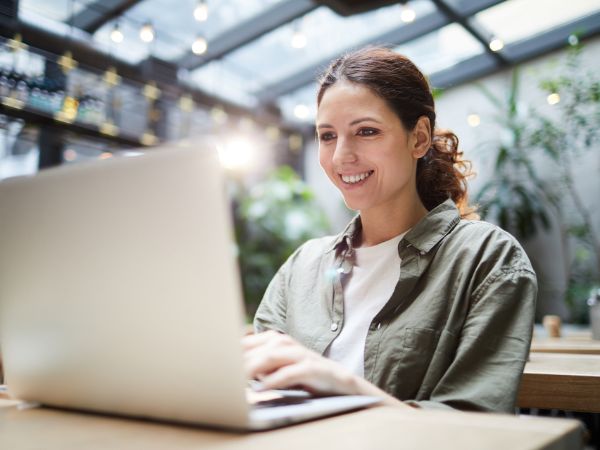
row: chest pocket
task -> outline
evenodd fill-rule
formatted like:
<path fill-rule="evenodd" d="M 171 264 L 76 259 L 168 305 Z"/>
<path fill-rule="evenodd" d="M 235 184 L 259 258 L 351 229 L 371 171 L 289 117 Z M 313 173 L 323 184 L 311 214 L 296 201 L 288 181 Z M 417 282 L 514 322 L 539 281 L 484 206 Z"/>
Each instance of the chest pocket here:
<path fill-rule="evenodd" d="M 400 399 L 414 399 L 419 391 L 437 347 L 440 335 L 440 331 L 430 328 L 409 327 L 404 329 L 402 334 L 397 341 L 393 355 L 388 355 L 387 361 L 381 361 L 383 366 L 391 365 L 382 372 L 390 378 L 384 381 Z"/>

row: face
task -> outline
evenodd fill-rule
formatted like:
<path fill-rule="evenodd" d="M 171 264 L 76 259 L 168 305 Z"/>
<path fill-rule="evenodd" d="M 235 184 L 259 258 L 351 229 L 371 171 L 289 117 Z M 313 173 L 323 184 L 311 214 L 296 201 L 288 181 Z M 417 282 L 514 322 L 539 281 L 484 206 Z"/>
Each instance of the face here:
<path fill-rule="evenodd" d="M 319 106 L 317 116 L 317 131 L 319 143 L 319 158 L 321 166 L 332 182 L 341 192 L 348 207 L 363 214 L 373 211 L 406 206 L 419 199 L 416 188 L 416 161 L 425 154 L 430 145 L 429 120 L 423 116 L 412 131 L 406 130 L 398 116 L 388 107 L 384 100 L 363 85 L 342 81 L 335 84 L 326 90 Z"/>

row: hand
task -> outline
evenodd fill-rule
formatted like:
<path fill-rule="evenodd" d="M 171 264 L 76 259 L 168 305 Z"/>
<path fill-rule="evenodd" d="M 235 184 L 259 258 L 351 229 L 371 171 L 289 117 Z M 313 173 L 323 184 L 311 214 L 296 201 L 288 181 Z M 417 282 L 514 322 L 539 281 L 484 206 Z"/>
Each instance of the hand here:
<path fill-rule="evenodd" d="M 279 389 L 295 387 L 299 387 L 315 394 L 357 394 L 361 393 L 358 388 L 360 378 L 354 375 L 341 365 L 318 354 L 306 348 L 289 336 L 273 331 L 268 331 L 263 333 L 245 336 L 242 340 L 244 350 L 245 368 L 246 374 L 249 379 L 259 379 L 266 389 Z"/>

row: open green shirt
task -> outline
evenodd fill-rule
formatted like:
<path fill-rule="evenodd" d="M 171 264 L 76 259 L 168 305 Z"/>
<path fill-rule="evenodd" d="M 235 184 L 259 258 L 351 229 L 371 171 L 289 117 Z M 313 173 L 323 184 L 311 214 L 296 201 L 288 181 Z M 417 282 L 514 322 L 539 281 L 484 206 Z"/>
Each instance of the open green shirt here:
<path fill-rule="evenodd" d="M 448 407 L 466 410 L 513 412 L 519 383 L 530 346 L 537 289 L 536 276 L 524 251 L 513 236 L 487 222 L 462 220 L 454 203 L 448 200 L 432 210 L 399 242 L 398 249 L 401 274 L 390 299 L 370 324 L 364 350 L 365 378 L 397 398 L 419 407 Z M 312 350 L 322 354 L 340 332 L 344 322 L 342 277 L 352 269 L 353 241 L 362 226 L 357 216 L 339 236 L 310 240 L 295 251 L 280 269 L 270 284 L 255 316 L 255 330 L 260 331 L 271 329 L 287 333 Z"/>

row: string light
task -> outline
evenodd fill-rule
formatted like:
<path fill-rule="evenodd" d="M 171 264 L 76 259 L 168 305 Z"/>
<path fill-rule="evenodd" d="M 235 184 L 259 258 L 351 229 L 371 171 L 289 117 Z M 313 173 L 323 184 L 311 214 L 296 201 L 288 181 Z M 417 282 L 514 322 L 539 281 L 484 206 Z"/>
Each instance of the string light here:
<path fill-rule="evenodd" d="M 155 34 L 154 29 L 151 23 L 145 23 L 140 30 L 140 38 L 143 42 L 149 43 L 153 41 L 155 37 Z"/>
<path fill-rule="evenodd" d="M 403 1 L 405 2 L 401 2 L 401 8 L 400 17 L 402 22 L 406 23 L 410 23 L 414 21 L 416 17 L 416 13 L 413 8 L 409 6 L 407 1 Z"/>
<path fill-rule="evenodd" d="M 110 38 L 113 42 L 117 43 L 121 43 L 124 39 L 124 35 L 120 29 L 119 23 L 117 22 L 110 33 Z"/>
<path fill-rule="evenodd" d="M 199 55 L 203 54 L 207 51 L 208 47 L 208 44 L 206 40 L 203 36 L 197 36 L 192 45 L 192 51 L 194 54 Z"/>
<path fill-rule="evenodd" d="M 493 37 L 489 43 L 489 49 L 495 52 L 499 51 L 504 47 L 504 43 L 501 39 L 497 37 Z"/>
<path fill-rule="evenodd" d="M 205 0 L 198 0 L 198 1 L 194 9 L 193 13 L 195 20 L 199 22 L 203 22 L 207 20 L 208 16 L 208 6 Z"/>

